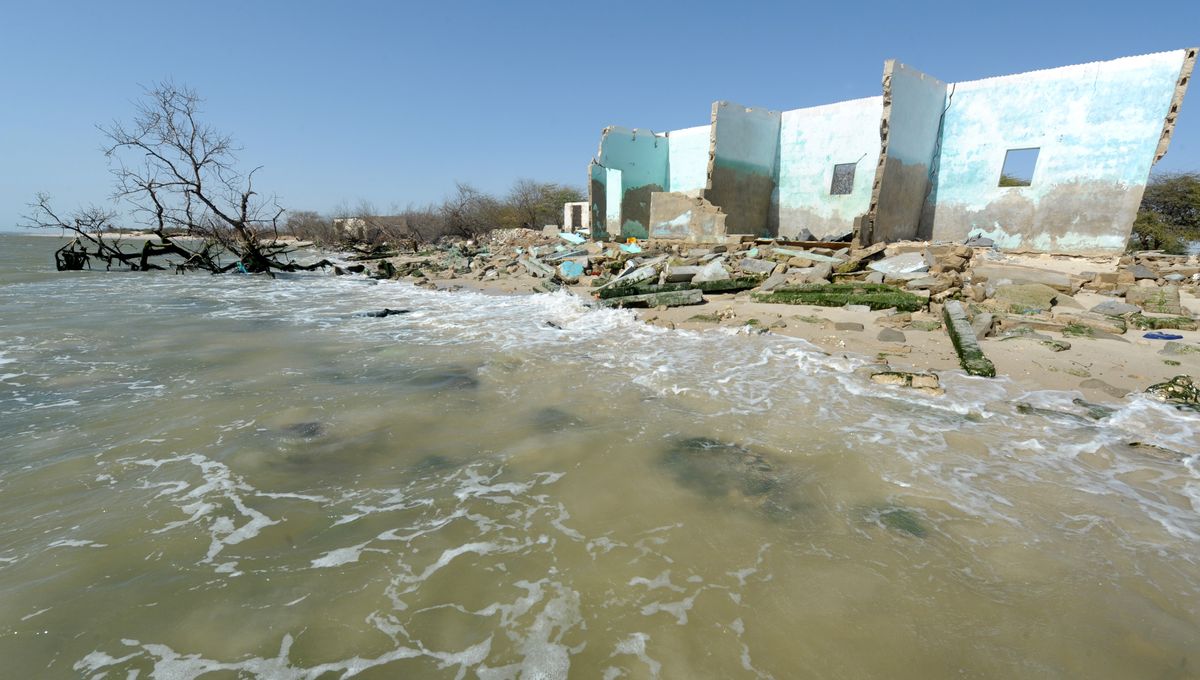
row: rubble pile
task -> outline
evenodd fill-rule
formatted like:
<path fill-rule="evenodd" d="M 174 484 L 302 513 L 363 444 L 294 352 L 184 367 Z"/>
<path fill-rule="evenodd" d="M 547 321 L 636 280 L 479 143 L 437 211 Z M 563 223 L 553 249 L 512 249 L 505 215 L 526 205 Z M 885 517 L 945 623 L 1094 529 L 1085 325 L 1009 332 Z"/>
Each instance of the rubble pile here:
<path fill-rule="evenodd" d="M 875 324 L 886 327 L 880 341 L 903 342 L 903 331 L 945 329 L 969 374 L 991 376 L 995 369 L 983 354 L 978 340 L 1034 342 L 1052 352 L 1068 351 L 1074 339 L 1118 337 L 1131 332 L 1165 333 L 1196 330 L 1197 322 L 1180 301 L 1180 290 L 1200 291 L 1200 257 L 1147 252 L 1096 260 L 1098 271 L 1068 271 L 1087 261 L 1074 257 L 1074 267 L 1056 267 L 1053 261 L 1036 266 L 999 252 L 988 239 L 974 238 L 962 243 L 904 242 L 857 247 L 847 242 L 803 242 L 736 236 L 709 245 L 663 240 L 616 242 L 589 241 L 580 235 L 549 230 L 510 229 L 493 231 L 477 240 L 454 239 L 417 253 L 377 260 L 375 278 L 407 278 L 429 287 L 458 279 L 484 282 L 510 280 L 515 288 L 543 292 L 568 288 L 601 306 L 665 308 L 703 304 L 715 295 L 763 303 L 824 306 L 876 312 Z M 1162 351 L 1168 354 L 1200 352 L 1194 344 L 1169 342 Z M 1074 298 L 1082 291 L 1107 298 L 1086 308 Z M 1176 335 L 1145 335 L 1152 339 L 1179 340 Z"/>

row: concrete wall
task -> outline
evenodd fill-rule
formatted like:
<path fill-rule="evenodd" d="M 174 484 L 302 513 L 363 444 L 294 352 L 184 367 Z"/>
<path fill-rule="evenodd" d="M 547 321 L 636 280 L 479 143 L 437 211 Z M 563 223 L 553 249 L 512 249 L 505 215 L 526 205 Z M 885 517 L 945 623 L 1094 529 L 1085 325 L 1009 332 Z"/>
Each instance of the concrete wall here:
<path fill-rule="evenodd" d="M 563 206 L 563 229 L 568 231 L 579 230 L 589 230 L 592 222 L 591 217 L 592 212 L 589 202 L 566 202 Z M 573 223 L 574 213 L 576 208 L 581 208 L 577 225 Z"/>
<path fill-rule="evenodd" d="M 668 146 L 668 187 L 669 191 L 698 197 L 702 195 L 707 183 L 707 174 L 711 136 L 711 125 L 705 125 L 696 127 L 667 132 Z"/>
<path fill-rule="evenodd" d="M 775 184 L 775 168 L 778 151 L 781 116 L 779 112 L 745 107 L 727 102 L 715 102 L 712 109 L 712 127 L 707 182 L 704 197 L 713 204 L 721 207 L 727 216 L 726 223 L 729 233 L 769 235 L 771 231 L 771 207 Z"/>
<path fill-rule="evenodd" d="M 805 228 L 820 240 L 852 232 L 855 218 L 868 212 L 877 161 L 880 153 L 879 127 L 882 110 L 882 97 L 878 96 L 821 106 L 782 112 L 781 117 L 777 186 L 772 221 L 779 236 L 793 239 Z M 831 195 L 831 186 L 834 165 L 856 163 L 853 189 L 849 195 Z"/>
<path fill-rule="evenodd" d="M 821 239 L 841 236 L 852 228 L 863 243 L 909 239 L 961 240 L 973 233 L 988 235 L 1002 248 L 1050 252 L 1117 252 L 1124 248 L 1151 166 L 1166 150 L 1198 52 L 1195 48 L 948 85 L 893 60 L 885 64 L 882 96 L 781 113 L 723 102 L 713 104 L 711 124 L 658 135 L 645 131 L 606 128 L 597 161 L 605 172 L 591 171 L 593 231 L 603 218 L 609 235 L 646 237 L 651 223 L 651 194 L 666 192 L 709 201 L 725 214 L 728 233 L 796 237 L 805 228 Z M 1008 150 L 1033 147 L 1040 151 L 1030 187 L 999 187 L 999 178 Z M 851 192 L 835 196 L 830 189 L 835 164 L 857 164 Z M 678 217 L 674 196 L 660 211 L 666 223 Z"/>
<path fill-rule="evenodd" d="M 608 169 L 593 161 L 588 166 L 588 199 L 592 223 L 597 226 L 592 233 L 593 238 L 600 239 L 607 238 L 609 234 L 606 219 L 607 212 L 608 176 Z"/>
<path fill-rule="evenodd" d="M 647 237 L 650 208 L 650 193 L 665 191 L 669 182 L 668 167 L 668 139 L 646 130 L 629 129 L 611 127 L 604 130 L 597 160 L 600 166 L 621 171 L 621 185 L 618 189 L 608 185 L 606 206 L 609 212 L 614 201 L 620 206 L 620 234 L 626 236 Z"/>
<path fill-rule="evenodd" d="M 1160 139 L 1188 57 L 1185 49 L 956 84 L 945 120 L 937 179 L 932 238 L 959 240 L 974 232 L 988 235 L 1002 248 L 1060 252 L 1120 252 L 1125 246 Z M 998 187 L 998 182 L 1007 149 L 1040 147 L 1031 187 Z"/>
<path fill-rule="evenodd" d="M 872 204 L 868 219 L 872 232 L 869 237 L 859 239 L 865 243 L 919 238 L 923 208 L 932 190 L 932 171 L 939 143 L 939 128 L 945 104 L 947 87 L 944 83 L 894 60 L 885 62 L 883 85 L 883 110 L 880 131 L 881 150 L 873 189 Z"/>
<path fill-rule="evenodd" d="M 622 174 L 620 170 L 606 168 L 593 160 L 589 165 L 589 204 L 593 238 L 598 239 L 615 238 L 620 236 L 620 207 L 619 198 L 622 193 Z M 609 195 L 615 197 L 610 202 Z"/>
<path fill-rule="evenodd" d="M 703 198 L 675 192 L 656 192 L 651 194 L 651 218 L 650 234 L 651 238 L 680 239 L 695 242 L 711 242 L 719 240 L 726 235 L 726 214 Z"/>

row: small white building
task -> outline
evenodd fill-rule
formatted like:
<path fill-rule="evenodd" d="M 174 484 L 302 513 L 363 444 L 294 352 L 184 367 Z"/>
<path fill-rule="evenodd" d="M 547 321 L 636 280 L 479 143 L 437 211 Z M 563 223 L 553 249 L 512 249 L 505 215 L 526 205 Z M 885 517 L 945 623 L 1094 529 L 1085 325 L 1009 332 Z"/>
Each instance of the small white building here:
<path fill-rule="evenodd" d="M 568 232 L 585 231 L 590 232 L 591 224 L 591 216 L 588 202 L 583 201 L 581 202 L 572 202 L 564 203 L 563 214 L 563 229 Z"/>

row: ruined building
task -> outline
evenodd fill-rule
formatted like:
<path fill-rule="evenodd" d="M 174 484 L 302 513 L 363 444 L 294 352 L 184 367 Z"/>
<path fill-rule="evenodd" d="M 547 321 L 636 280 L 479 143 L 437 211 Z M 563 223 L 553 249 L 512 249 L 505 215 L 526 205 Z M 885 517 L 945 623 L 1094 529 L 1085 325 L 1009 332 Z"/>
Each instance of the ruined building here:
<path fill-rule="evenodd" d="M 891 59 L 884 65 L 882 96 L 780 112 L 723 102 L 713 103 L 710 124 L 663 133 L 610 127 L 603 131 L 598 157 L 589 165 L 591 220 L 596 237 L 648 237 L 711 241 L 734 233 L 797 239 L 833 239 L 852 234 L 860 244 L 907 239 L 962 240 L 973 234 L 990 237 L 1000 248 L 1048 252 L 1100 253 L 1124 250 L 1152 164 L 1164 156 L 1199 51 L 1193 48 L 959 83 L 945 83 Z"/>

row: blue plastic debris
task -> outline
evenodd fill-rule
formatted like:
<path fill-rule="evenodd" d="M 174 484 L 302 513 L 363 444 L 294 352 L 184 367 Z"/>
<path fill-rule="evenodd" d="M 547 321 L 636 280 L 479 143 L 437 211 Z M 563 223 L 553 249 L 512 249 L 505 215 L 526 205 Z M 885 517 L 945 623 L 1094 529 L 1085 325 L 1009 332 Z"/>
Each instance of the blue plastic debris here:
<path fill-rule="evenodd" d="M 558 234 L 558 237 L 572 244 L 578 245 L 584 243 L 586 239 L 576 234 L 564 232 Z"/>
<path fill-rule="evenodd" d="M 1179 340 L 1184 337 L 1181 335 L 1156 331 L 1152 331 L 1144 334 L 1143 337 L 1147 339 L 1156 340 Z"/>
<path fill-rule="evenodd" d="M 626 244 L 620 244 L 620 248 L 623 252 L 634 254 L 642 252 L 642 248 L 638 244 L 634 243 L 628 243 Z"/>

